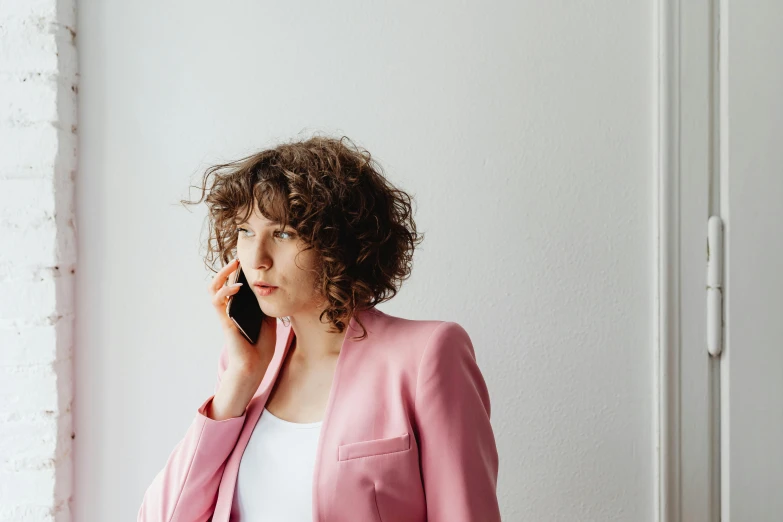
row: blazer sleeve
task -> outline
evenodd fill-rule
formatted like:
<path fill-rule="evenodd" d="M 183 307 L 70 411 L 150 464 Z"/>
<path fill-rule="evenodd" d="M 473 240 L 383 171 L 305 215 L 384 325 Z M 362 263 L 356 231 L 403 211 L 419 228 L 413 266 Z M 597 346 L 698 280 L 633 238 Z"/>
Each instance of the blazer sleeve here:
<path fill-rule="evenodd" d="M 145 492 L 137 517 L 137 522 L 206 522 L 212 517 L 216 502 L 218 489 L 226 462 L 237 441 L 246 417 L 246 412 L 241 416 L 218 421 L 209 418 L 206 414 L 208 406 L 214 398 L 214 393 L 198 409 L 185 435 L 174 448 L 165 465 L 158 473 Z M 227 364 L 227 354 L 225 344 L 219 357 L 216 394 Z"/>
<path fill-rule="evenodd" d="M 414 404 L 419 440 L 420 462 L 425 493 L 428 522 L 497 522 L 501 520 L 496 490 L 499 459 L 492 427 L 490 423 L 490 400 L 487 386 L 476 361 L 473 345 L 465 329 L 456 322 L 444 322 L 436 327 L 423 351 L 418 373 Z"/>

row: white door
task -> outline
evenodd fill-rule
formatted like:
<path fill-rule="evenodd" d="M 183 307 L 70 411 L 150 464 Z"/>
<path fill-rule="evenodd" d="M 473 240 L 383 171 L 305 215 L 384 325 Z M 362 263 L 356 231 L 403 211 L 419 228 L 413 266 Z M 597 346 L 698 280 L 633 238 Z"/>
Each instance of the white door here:
<path fill-rule="evenodd" d="M 721 511 L 723 522 L 783 522 L 783 105 L 783 1 L 722 0 L 721 4 L 720 41 L 720 213 L 724 221 L 725 247 L 725 292 L 724 296 L 725 342 L 720 364 L 721 382 Z"/>

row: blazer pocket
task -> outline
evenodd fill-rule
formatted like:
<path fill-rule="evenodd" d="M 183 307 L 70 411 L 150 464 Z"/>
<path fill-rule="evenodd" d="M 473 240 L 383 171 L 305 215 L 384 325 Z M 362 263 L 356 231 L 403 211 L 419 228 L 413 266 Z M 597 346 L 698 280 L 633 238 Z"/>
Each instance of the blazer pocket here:
<path fill-rule="evenodd" d="M 348 460 L 362 457 L 366 457 L 397 452 L 404 451 L 410 448 L 410 439 L 409 434 L 407 432 L 399 436 L 349 443 L 338 446 L 338 461 Z"/>

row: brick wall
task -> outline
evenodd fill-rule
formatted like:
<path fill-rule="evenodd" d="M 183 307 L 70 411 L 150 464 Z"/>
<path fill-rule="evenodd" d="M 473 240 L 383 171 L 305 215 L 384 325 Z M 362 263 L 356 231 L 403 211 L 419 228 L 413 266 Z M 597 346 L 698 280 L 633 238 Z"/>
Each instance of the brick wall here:
<path fill-rule="evenodd" d="M 0 166 L 0 272 L 0 521 L 71 521 L 70 501 L 72 489 L 72 373 L 74 288 L 76 252 L 73 196 L 76 167 L 76 107 L 78 78 L 75 45 L 75 9 L 73 1 L 39 0 L 11 1 L 0 2 Z"/>

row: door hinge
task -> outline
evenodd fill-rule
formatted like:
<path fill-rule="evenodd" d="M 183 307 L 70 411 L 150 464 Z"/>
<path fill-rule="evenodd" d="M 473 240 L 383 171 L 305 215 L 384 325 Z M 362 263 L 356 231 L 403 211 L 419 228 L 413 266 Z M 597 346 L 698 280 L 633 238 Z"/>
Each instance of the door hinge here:
<path fill-rule="evenodd" d="M 707 250 L 707 345 L 708 353 L 714 357 L 719 357 L 722 351 L 724 329 L 723 324 L 723 263 L 724 259 L 723 228 L 722 219 L 718 216 L 711 216 L 708 221 Z"/>

